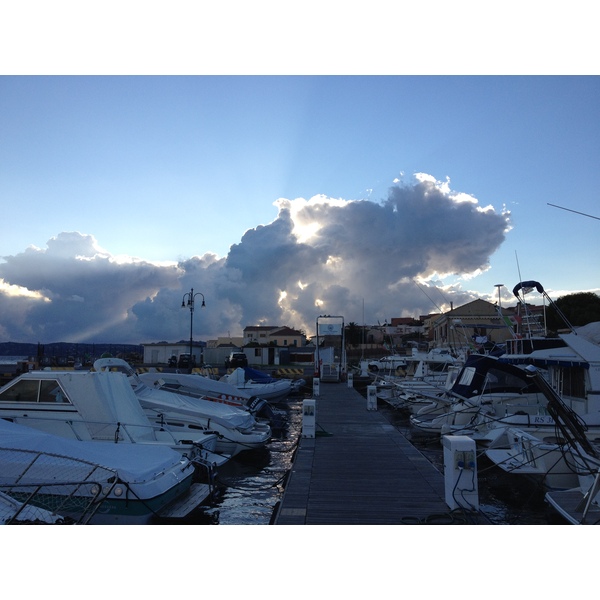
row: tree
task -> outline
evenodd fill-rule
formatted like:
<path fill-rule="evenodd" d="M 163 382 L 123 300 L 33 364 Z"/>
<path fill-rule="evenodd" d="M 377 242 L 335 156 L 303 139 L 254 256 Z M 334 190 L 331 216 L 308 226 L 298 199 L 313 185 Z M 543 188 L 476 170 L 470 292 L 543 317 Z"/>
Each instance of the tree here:
<path fill-rule="evenodd" d="M 347 344 L 353 346 L 358 346 L 363 340 L 364 335 L 363 332 L 363 328 L 359 326 L 353 322 L 349 322 L 345 329 L 345 336 Z"/>
<path fill-rule="evenodd" d="M 581 292 L 571 294 L 558 298 L 555 302 L 555 304 L 574 327 L 586 325 L 588 323 L 600 321 L 600 296 L 592 292 Z M 554 306 L 550 305 L 547 309 L 547 325 L 549 329 L 554 331 L 568 327 Z"/>

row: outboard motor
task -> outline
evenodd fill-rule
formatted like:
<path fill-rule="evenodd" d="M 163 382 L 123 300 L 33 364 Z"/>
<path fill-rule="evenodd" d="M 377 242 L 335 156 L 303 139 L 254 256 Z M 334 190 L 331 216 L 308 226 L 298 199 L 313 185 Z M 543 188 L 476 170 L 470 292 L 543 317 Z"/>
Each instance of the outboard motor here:
<path fill-rule="evenodd" d="M 246 406 L 249 411 L 255 418 L 268 421 L 272 429 L 279 429 L 283 428 L 285 424 L 285 420 L 281 415 L 277 415 L 271 406 L 266 400 L 256 396 L 249 399 Z"/>

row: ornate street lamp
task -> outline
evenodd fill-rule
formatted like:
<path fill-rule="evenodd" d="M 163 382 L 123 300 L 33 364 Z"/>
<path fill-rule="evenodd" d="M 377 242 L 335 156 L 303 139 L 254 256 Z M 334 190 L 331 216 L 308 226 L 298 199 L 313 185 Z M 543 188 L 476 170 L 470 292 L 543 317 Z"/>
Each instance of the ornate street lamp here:
<path fill-rule="evenodd" d="M 204 295 L 200 292 L 194 293 L 194 289 L 191 287 L 191 291 L 183 295 L 181 308 L 185 308 L 187 306 L 190 310 L 190 369 L 192 368 L 193 350 L 193 318 L 195 299 L 196 296 L 201 296 L 202 298 L 201 308 L 205 308 L 206 304 L 205 303 Z"/>

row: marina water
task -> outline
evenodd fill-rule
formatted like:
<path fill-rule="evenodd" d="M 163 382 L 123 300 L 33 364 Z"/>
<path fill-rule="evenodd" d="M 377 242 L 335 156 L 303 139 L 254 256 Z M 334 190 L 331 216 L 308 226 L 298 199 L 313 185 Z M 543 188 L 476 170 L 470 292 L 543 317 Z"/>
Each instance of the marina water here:
<path fill-rule="evenodd" d="M 274 429 L 272 439 L 266 448 L 241 453 L 221 467 L 215 479 L 216 489 L 215 497 L 211 505 L 194 513 L 187 521 L 187 524 L 226 525 L 267 525 L 271 523 L 277 505 L 283 494 L 285 482 L 293 463 L 293 457 L 301 436 L 302 419 L 301 415 L 302 397 L 292 396 L 273 407 L 284 426 L 280 429 Z"/>

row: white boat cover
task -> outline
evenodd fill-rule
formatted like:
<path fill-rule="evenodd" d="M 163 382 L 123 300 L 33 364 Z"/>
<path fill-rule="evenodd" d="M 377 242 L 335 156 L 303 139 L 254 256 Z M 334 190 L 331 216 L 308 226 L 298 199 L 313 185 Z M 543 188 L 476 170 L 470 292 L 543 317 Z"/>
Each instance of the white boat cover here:
<path fill-rule="evenodd" d="M 120 374 L 125 377 L 143 409 L 162 411 L 172 410 L 184 415 L 209 421 L 214 424 L 219 424 L 226 428 L 245 430 L 252 429 L 257 422 L 249 411 L 199 398 L 194 398 L 178 394 L 174 391 L 170 391 L 148 387 L 127 362 L 116 358 L 108 358 L 95 361 L 94 366 L 97 372 L 112 375 Z"/>
<path fill-rule="evenodd" d="M 155 479 L 157 474 L 173 468 L 179 464 L 183 467 L 182 460 L 187 464 L 187 459 L 182 459 L 181 454 L 171 448 L 153 445 L 140 445 L 128 443 L 115 444 L 111 443 L 67 439 L 0 419 L 0 449 L 8 449 L 27 450 L 54 454 L 99 465 L 117 472 L 122 480 L 129 483 L 142 483 Z M 0 472 L 4 472 L 1 463 Z"/>
<path fill-rule="evenodd" d="M 141 381 L 150 387 L 154 387 L 158 381 L 162 381 L 167 384 L 172 383 L 191 388 L 198 391 L 198 393 L 225 400 L 228 398 L 237 399 L 241 401 L 251 399 L 251 394 L 232 385 L 223 381 L 213 379 L 197 374 L 163 373 L 156 373 L 148 372 L 137 375 Z"/>
<path fill-rule="evenodd" d="M 291 392 L 292 386 L 292 381 L 288 379 L 282 379 L 277 381 L 266 383 L 258 382 L 251 380 L 246 380 L 246 373 L 244 369 L 238 367 L 228 375 L 224 376 L 223 380 L 239 389 L 243 389 L 255 396 L 267 399 L 283 397 Z"/>
<path fill-rule="evenodd" d="M 143 383 L 135 392 L 141 404 L 144 408 L 162 411 L 172 410 L 188 416 L 209 420 L 213 423 L 222 425 L 227 428 L 244 430 L 253 428 L 256 421 L 249 411 L 223 404 L 191 397 L 180 395 L 175 392 L 150 388 Z"/>

